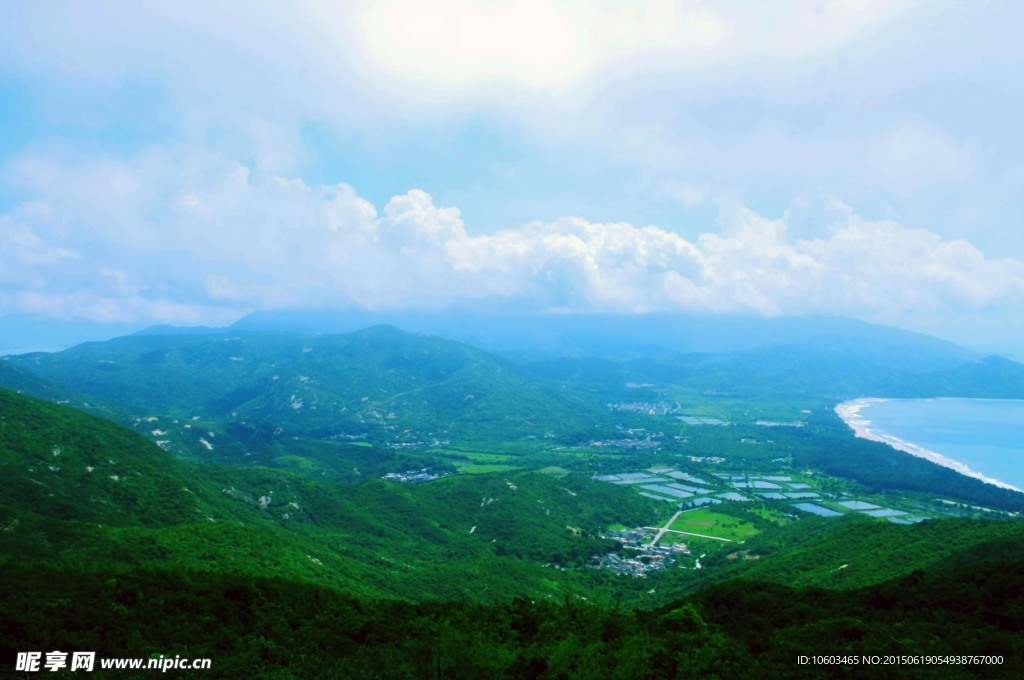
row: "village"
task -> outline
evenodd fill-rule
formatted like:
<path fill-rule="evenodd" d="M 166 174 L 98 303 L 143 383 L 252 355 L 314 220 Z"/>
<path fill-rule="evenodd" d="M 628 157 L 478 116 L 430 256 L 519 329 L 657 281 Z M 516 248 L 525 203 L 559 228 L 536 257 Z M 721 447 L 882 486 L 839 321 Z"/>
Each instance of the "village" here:
<path fill-rule="evenodd" d="M 620 543 L 623 551 L 629 550 L 631 554 L 625 555 L 621 552 L 611 552 L 594 558 L 594 568 L 607 570 L 617 574 L 638 577 L 644 577 L 649 573 L 663 570 L 674 565 L 683 558 L 691 556 L 691 552 L 687 546 L 681 543 L 658 544 L 664 532 L 651 529 L 638 527 L 630 529 L 611 530 L 601 537 Z M 695 562 L 695 568 L 701 568 L 699 557 Z"/>
<path fill-rule="evenodd" d="M 396 473 L 385 473 L 381 478 L 390 481 L 405 483 L 417 483 L 433 481 L 450 475 L 452 473 L 433 473 L 430 468 L 424 468 L 420 470 L 415 470 Z"/>

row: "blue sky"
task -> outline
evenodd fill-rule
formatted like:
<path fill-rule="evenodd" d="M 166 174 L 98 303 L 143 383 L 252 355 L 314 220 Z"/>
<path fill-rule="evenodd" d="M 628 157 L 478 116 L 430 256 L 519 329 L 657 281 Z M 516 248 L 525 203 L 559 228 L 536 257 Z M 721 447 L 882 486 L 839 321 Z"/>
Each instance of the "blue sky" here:
<path fill-rule="evenodd" d="M 859 0 L 763 2 L 498 2 L 379 0 L 372 3 L 0 3 L 0 316 L 134 325 L 228 323 L 255 309 L 302 306 L 426 307 L 471 306 L 552 312 L 707 310 L 775 315 L 838 314 L 925 331 L 985 350 L 1024 355 L 1024 156 L 1021 4 L 1013 2 L 911 2 Z"/>

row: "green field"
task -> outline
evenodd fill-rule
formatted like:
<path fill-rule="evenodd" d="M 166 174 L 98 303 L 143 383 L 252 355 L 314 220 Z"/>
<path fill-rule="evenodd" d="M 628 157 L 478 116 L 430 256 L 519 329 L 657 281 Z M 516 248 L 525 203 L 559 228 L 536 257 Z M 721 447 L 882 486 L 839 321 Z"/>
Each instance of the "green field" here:
<path fill-rule="evenodd" d="M 465 460 L 473 463 L 490 464 L 497 464 L 506 463 L 510 455 L 504 454 L 485 453 L 470 451 L 465 451 L 457 449 L 452 449 L 445 451 L 438 450 L 438 453 L 451 460 L 457 465 L 459 460 Z"/>
<path fill-rule="evenodd" d="M 682 513 L 669 529 L 727 539 L 734 541 L 741 541 L 760 533 L 752 524 L 728 515 L 702 508 Z"/>
<path fill-rule="evenodd" d="M 455 465 L 460 473 L 476 475 L 477 474 L 485 474 L 495 472 L 505 472 L 520 469 L 516 466 L 496 464 L 479 464 L 455 462 Z"/>

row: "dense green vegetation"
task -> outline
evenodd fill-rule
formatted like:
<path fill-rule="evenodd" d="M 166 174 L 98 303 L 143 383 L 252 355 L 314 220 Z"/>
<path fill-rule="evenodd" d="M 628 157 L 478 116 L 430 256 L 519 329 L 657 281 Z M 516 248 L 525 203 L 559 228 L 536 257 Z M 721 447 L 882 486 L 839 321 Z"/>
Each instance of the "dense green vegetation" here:
<path fill-rule="evenodd" d="M 128 571 L 32 563 L 0 567 L 3 596 L 0 657 L 9 669 L 18 650 L 101 650 L 100 656 L 149 657 L 156 654 L 213 659 L 205 677 L 303 678 L 316 677 L 456 678 L 827 677 L 855 670 L 865 677 L 1018 677 L 1024 667 L 1024 639 L 1019 635 L 1024 599 L 1018 576 L 1024 562 L 1017 561 L 949 571 L 921 572 L 865 589 L 845 591 L 807 590 L 747 581 L 732 581 L 654 610 L 637 612 L 591 604 L 569 595 L 557 603 L 520 599 L 485 607 L 459 602 L 412 603 L 355 599 L 338 591 L 278 579 L 256 578 L 229 572 L 203 573 L 153 568 Z M 858 663 L 799 667 L 798 655 L 893 655 L 990 655 L 1001 657 L 1001 665 L 883 666 L 864 668 Z"/>
<path fill-rule="evenodd" d="M 716 354 L 672 354 L 662 350 L 645 357 L 557 359 L 522 367 L 466 345 L 380 326 L 345 335 L 308 336 L 242 331 L 193 334 L 146 334 L 84 345 L 59 353 L 6 357 L 0 364 L 0 382 L 34 395 L 62 399 L 132 426 L 184 460 L 273 467 L 331 481 L 351 482 L 389 472 L 420 468 L 477 473 L 560 466 L 589 474 L 674 454 L 724 457 L 748 469 L 769 468 L 779 459 L 856 481 L 873 490 L 893 489 L 939 495 L 1008 511 L 1024 511 L 1024 497 L 856 437 L 831 411 L 837 400 L 860 395 L 919 396 L 925 395 L 1016 396 L 1024 389 L 1024 366 L 994 358 L 979 360 L 954 347 L 920 336 L 873 330 L 869 342 L 851 342 L 841 337 L 821 336 L 797 343 Z M 722 419 L 729 427 L 690 427 L 672 415 L 655 416 L 610 406 L 633 402 L 658 402 L 677 413 Z M 652 434 L 654 450 L 592 445 L 596 442 L 624 442 L 623 431 L 636 440 Z M 758 420 L 807 422 L 807 428 L 763 428 Z"/>
<path fill-rule="evenodd" d="M 367 438 L 378 441 L 411 442 L 453 438 L 472 439 L 474 431 L 485 427 L 491 438 L 518 439 L 524 423 L 534 430 L 557 427 L 563 430 L 594 415 L 592 407 L 497 357 L 451 341 L 405 333 L 383 325 L 343 336 L 306 336 L 271 334 L 140 335 L 99 343 L 88 343 L 57 354 L 30 354 L 6 359 L 9 364 L 139 415 L 158 415 L 256 425 L 321 439 Z"/>
<path fill-rule="evenodd" d="M 922 569 L 966 566 L 992 560 L 1024 560 L 1024 524 L 1017 522 L 969 520 L 929 520 L 909 527 L 852 516 L 841 519 L 808 518 L 746 540 L 744 544 L 719 553 L 708 560 L 709 579 L 720 580 L 741 574 L 745 577 L 794 586 L 812 586 L 834 588 L 853 588 L 876 584 Z"/>
<path fill-rule="evenodd" d="M 753 349 L 740 356 L 695 355 L 549 361 L 526 369 L 464 345 L 384 327 L 344 336 L 232 333 L 144 335 L 0 361 L 0 383 L 52 400 L 61 400 L 128 425 L 0 389 L 0 634 L 5 670 L 14 652 L 40 648 L 97 649 L 108 657 L 165 654 L 214 658 L 213 676 L 479 677 L 832 676 L 835 668 L 796 668 L 797 654 L 1002 654 L 1004 667 L 944 668 L 941 675 L 1013 676 L 1020 668 L 1021 585 L 1017 570 L 1024 564 L 1024 523 L 1004 519 L 1024 509 L 1024 497 L 858 438 L 831 412 L 836 399 L 879 386 L 885 370 L 895 392 L 954 389 L 967 394 L 983 370 L 993 371 L 992 390 L 1015 393 L 1016 367 L 943 356 L 889 356 L 821 342 L 803 350 Z M 645 470 L 659 465 L 705 478 L 721 493 L 730 477 L 785 473 L 814 486 L 826 508 L 857 496 L 943 517 L 937 496 L 1002 511 L 956 510 L 1004 520 L 933 519 L 906 527 L 862 516 L 823 519 L 798 514 L 788 499 L 729 502 L 679 516 L 671 528 L 730 539 L 726 542 L 667 534 L 666 543 L 684 541 L 694 552 L 673 567 L 636 578 L 593 568 L 599 555 L 633 556 L 631 550 L 600 536 L 608 528 L 661 527 L 678 508 L 592 476 Z M 389 481 L 382 474 L 427 469 L 441 477 L 424 483 Z"/>
<path fill-rule="evenodd" d="M 442 668 L 444 677 L 476 677 L 485 672 L 510 677 L 591 677 L 596 667 L 619 677 L 715 673 L 725 676 L 792 675 L 797 653 L 996 653 L 1017 664 L 1020 587 L 1013 573 L 988 561 L 1024 559 L 1024 528 L 1020 523 L 946 520 L 905 527 L 869 519 L 780 521 L 777 510 L 733 503 L 713 513 L 759 529 L 759 536 L 711 555 L 702 571 L 678 570 L 638 581 L 580 567 L 607 546 L 595 536 L 601 526 L 639 524 L 663 511 L 627 489 L 558 470 L 444 478 L 418 486 L 374 480 L 343 486 L 268 469 L 183 466 L 143 437 L 90 415 L 0 390 L 0 455 L 8 490 L 1 504 L 3 654 L 38 648 L 100 649 L 105 656 L 165 654 L 213 658 L 217 676 L 305 677 L 339 672 L 413 678 Z M 685 595 L 739 574 L 780 583 L 869 590 L 832 593 L 736 582 Z M 903 581 L 910 569 L 930 568 Z M 974 669 L 989 678 L 993 668 Z"/>
<path fill-rule="evenodd" d="M 346 487 L 265 468 L 184 465 L 138 435 L 91 415 L 0 390 L 0 468 L 7 483 L 0 505 L 0 560 L 61 559 L 68 563 L 99 563 L 129 565 L 170 564 L 193 570 L 232 569 L 330 585 L 356 594 L 414 599 L 441 598 L 493 601 L 519 595 L 556 597 L 563 586 L 584 587 L 590 574 L 559 569 L 583 566 L 592 555 L 610 548 L 596 534 L 613 521 L 635 525 L 654 512 L 651 501 L 616 486 L 595 483 L 583 476 L 557 476 L 538 472 L 444 478 L 428 485 L 404 485 L 373 479 Z"/>

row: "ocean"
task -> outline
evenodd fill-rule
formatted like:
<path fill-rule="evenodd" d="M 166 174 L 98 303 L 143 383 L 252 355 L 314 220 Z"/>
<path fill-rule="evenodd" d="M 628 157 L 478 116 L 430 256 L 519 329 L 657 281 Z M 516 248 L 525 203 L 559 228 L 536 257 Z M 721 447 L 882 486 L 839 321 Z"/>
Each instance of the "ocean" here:
<path fill-rule="evenodd" d="M 930 459 L 991 483 L 1024 489 L 1024 400 L 940 398 L 936 399 L 858 399 L 839 405 L 835 410 L 861 436 L 884 441 L 904 450 Z"/>

